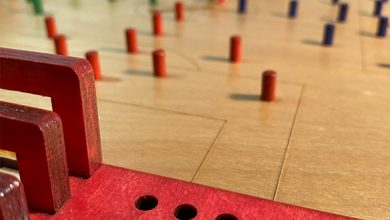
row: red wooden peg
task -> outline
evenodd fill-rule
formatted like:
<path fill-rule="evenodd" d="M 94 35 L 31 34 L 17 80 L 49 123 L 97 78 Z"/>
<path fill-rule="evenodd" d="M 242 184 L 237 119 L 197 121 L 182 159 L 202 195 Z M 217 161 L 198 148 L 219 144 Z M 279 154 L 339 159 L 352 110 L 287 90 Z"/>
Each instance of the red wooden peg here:
<path fill-rule="evenodd" d="M 163 50 L 155 50 L 153 53 L 153 60 L 154 76 L 157 77 L 166 77 L 167 73 L 166 72 L 165 53 L 165 51 Z"/>
<path fill-rule="evenodd" d="M 68 54 L 68 49 L 67 45 L 66 36 L 64 35 L 58 35 L 54 37 L 55 47 L 56 54 L 59 55 L 67 56 Z"/>
<path fill-rule="evenodd" d="M 230 61 L 233 63 L 237 63 L 241 62 L 242 47 L 241 38 L 240 36 L 232 36 L 230 40 Z"/>
<path fill-rule="evenodd" d="M 184 6 L 183 2 L 179 1 L 175 3 L 175 4 L 176 20 L 179 21 L 183 21 L 184 19 Z"/>
<path fill-rule="evenodd" d="M 92 66 L 92 67 L 94 71 L 94 76 L 95 80 L 101 80 L 102 78 L 101 70 L 100 65 L 99 55 L 97 51 L 88 51 L 85 55 L 87 60 L 89 61 Z"/>
<path fill-rule="evenodd" d="M 45 22 L 47 34 L 48 38 L 54 38 L 57 34 L 57 32 L 55 20 L 54 16 L 53 16 L 50 15 L 45 17 Z"/>
<path fill-rule="evenodd" d="M 261 100 L 266 101 L 273 101 L 275 100 L 276 86 L 276 79 L 277 75 L 275 71 L 269 70 L 268 70 L 264 72 L 262 76 L 262 87 Z"/>
<path fill-rule="evenodd" d="M 160 12 L 156 11 L 153 14 L 153 32 L 155 36 L 162 36 L 163 34 L 163 25 L 162 16 Z"/>
<path fill-rule="evenodd" d="M 101 164 L 102 158 L 101 153 L 98 115 L 96 103 L 95 83 L 93 77 L 93 71 L 90 64 L 84 59 L 68 57 L 61 57 L 54 55 L 9 49 L 0 48 L 0 88 L 46 96 L 51 97 L 53 111 L 59 115 L 63 123 L 67 161 L 70 173 L 79 176 L 90 176 L 97 168 Z"/>
<path fill-rule="evenodd" d="M 61 121 L 59 117 L 56 113 L 4 102 L 0 102 L 0 148 L 11 151 L 16 153 L 20 177 L 25 187 L 28 205 L 30 209 L 53 213 L 61 207 L 70 197 L 70 188 L 68 180 L 68 171 L 66 163 L 64 141 Z"/>
<path fill-rule="evenodd" d="M 28 210 L 25 197 L 22 183 L 15 177 L 5 174 L 0 172 L 0 219 L 5 220 L 11 220 L 28 219 Z"/>
<path fill-rule="evenodd" d="M 137 53 L 138 49 L 137 42 L 137 33 L 135 29 L 133 28 L 128 28 L 130 29 L 126 29 L 125 34 L 126 39 L 127 51 L 129 53 Z"/>

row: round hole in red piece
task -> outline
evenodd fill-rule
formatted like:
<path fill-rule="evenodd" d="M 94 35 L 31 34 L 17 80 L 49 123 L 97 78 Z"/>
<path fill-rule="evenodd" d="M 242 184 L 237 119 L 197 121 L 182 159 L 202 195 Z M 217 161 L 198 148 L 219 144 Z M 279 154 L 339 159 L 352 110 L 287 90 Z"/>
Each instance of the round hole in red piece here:
<path fill-rule="evenodd" d="M 158 199 L 155 197 L 150 195 L 146 195 L 138 198 L 135 203 L 135 207 L 140 210 L 144 211 L 148 211 L 154 209 L 158 204 Z"/>
<path fill-rule="evenodd" d="M 174 214 L 175 217 L 180 220 L 190 220 L 196 217 L 197 213 L 197 209 L 193 206 L 188 204 L 182 204 L 184 205 L 180 205 L 175 209 Z"/>
<path fill-rule="evenodd" d="M 237 220 L 239 219 L 235 216 L 231 214 L 222 214 L 218 216 L 214 219 L 217 220 Z"/>

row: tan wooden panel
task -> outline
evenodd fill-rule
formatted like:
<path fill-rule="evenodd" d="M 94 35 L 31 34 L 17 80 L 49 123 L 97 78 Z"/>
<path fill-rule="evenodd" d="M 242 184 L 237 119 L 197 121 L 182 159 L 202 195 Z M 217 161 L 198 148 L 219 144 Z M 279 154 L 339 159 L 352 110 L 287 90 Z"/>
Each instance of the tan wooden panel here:
<path fill-rule="evenodd" d="M 110 102 L 99 102 L 99 111 L 101 123 L 103 158 L 105 163 L 137 170 L 166 176 L 184 180 L 191 181 L 205 157 L 208 151 L 212 146 L 224 122 L 221 120 L 186 114 L 179 114 L 175 112 L 137 106 L 132 106 Z"/>
<path fill-rule="evenodd" d="M 242 100 L 230 105 L 238 105 L 232 108 L 237 109 L 239 114 L 229 117 L 223 131 L 194 180 L 196 182 L 221 188 L 270 199 L 273 199 L 280 172 L 291 131 L 302 88 L 296 85 L 292 85 L 280 84 L 279 91 L 279 99 L 276 103 L 266 104 L 255 106 L 247 100 Z M 249 102 L 246 104 L 241 102 Z"/>
<path fill-rule="evenodd" d="M 390 119 L 388 110 L 390 106 L 390 98 L 387 94 L 389 79 L 382 77 L 367 77 L 360 75 L 345 82 L 340 75 L 340 80 L 331 85 L 323 86 L 307 86 L 304 91 L 298 113 L 282 174 L 275 199 L 284 202 L 367 219 L 386 219 L 390 214 L 389 204 L 390 192 L 388 186 L 390 182 L 390 166 L 388 162 L 390 158 L 389 143 Z"/>

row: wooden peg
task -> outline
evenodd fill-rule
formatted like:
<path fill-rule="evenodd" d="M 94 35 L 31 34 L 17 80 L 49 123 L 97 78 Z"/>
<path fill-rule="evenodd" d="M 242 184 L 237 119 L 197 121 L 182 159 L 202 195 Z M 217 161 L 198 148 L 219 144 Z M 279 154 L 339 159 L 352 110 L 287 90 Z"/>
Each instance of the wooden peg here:
<path fill-rule="evenodd" d="M 69 56 L 68 55 L 68 50 L 66 36 L 61 34 L 54 37 L 55 49 L 57 55 Z"/>
<path fill-rule="evenodd" d="M 53 16 L 50 15 L 45 17 L 45 24 L 48 38 L 54 38 L 57 34 L 57 30 L 54 16 Z"/>
<path fill-rule="evenodd" d="M 101 80 L 102 78 L 100 63 L 99 55 L 97 51 L 93 50 L 94 51 L 88 51 L 85 55 L 86 58 L 90 63 L 94 71 L 94 76 L 95 80 Z"/>
<path fill-rule="evenodd" d="M 276 72 L 271 70 L 266 70 L 268 71 L 263 72 L 262 79 L 262 85 L 261 100 L 270 102 L 275 100 L 276 95 L 276 76 L 277 76 Z"/>
<path fill-rule="evenodd" d="M 126 29 L 125 34 L 127 50 L 128 53 L 137 53 L 138 49 L 137 37 L 137 33 L 135 29 L 133 28 L 128 28 L 130 29 Z"/>
<path fill-rule="evenodd" d="M 153 24 L 153 34 L 156 36 L 162 36 L 163 34 L 163 22 L 161 13 L 157 11 L 156 10 L 153 14 L 152 22 Z"/>

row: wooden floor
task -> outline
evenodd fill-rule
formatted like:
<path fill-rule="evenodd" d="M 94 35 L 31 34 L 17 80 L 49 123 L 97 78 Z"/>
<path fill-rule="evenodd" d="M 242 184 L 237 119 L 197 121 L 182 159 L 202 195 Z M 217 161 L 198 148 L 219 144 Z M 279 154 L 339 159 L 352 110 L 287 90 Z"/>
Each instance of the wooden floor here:
<path fill-rule="evenodd" d="M 390 219 L 390 40 L 375 38 L 377 19 L 371 16 L 374 0 L 350 0 L 350 11 L 347 24 L 337 24 L 335 45 L 329 49 L 321 46 L 323 27 L 326 22 L 335 20 L 338 8 L 330 4 L 330 0 L 300 1 L 299 17 L 293 21 L 286 18 L 287 0 L 250 0 L 248 15 L 236 15 L 236 0 L 227 0 L 226 5 L 213 7 L 209 0 L 184 1 L 187 7 L 185 23 L 176 23 L 172 12 L 174 0 L 160 0 L 157 8 L 163 11 L 165 36 L 157 38 L 151 35 L 150 8 L 147 0 L 45 0 L 45 11 L 56 16 L 59 32 L 66 34 L 71 55 L 81 57 L 88 50 L 97 49 L 100 54 L 104 80 L 96 82 L 104 159 L 105 163 L 189 181 L 287 203 L 364 219 Z M 42 16 L 35 16 L 30 5 L 24 0 L 0 1 L 0 46 L 53 53 L 53 42 L 46 38 Z M 278 72 L 277 100 L 273 103 L 259 102 L 261 72 L 272 68 Z M 0 100 L 51 109 L 50 99 L 41 97 L 0 90 Z M 168 79 L 157 79 L 152 77 L 151 52 L 156 48 L 163 48 L 167 51 Z M 229 37 L 238 33 L 244 38 L 243 64 L 230 64 L 227 58 Z M 137 27 L 141 52 L 136 55 L 125 54 L 124 31 L 127 27 Z M 386 5 L 383 15 L 390 15 L 390 6 Z"/>

